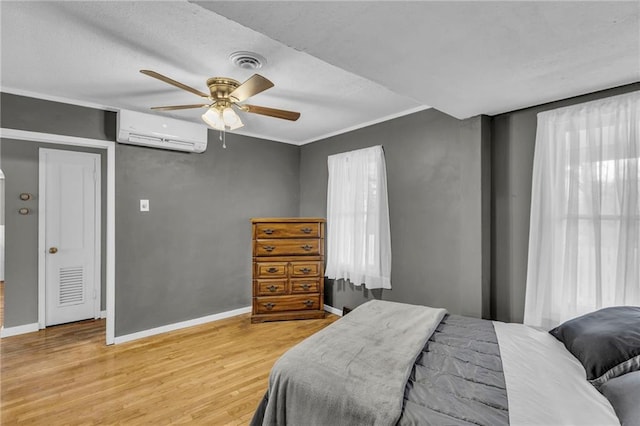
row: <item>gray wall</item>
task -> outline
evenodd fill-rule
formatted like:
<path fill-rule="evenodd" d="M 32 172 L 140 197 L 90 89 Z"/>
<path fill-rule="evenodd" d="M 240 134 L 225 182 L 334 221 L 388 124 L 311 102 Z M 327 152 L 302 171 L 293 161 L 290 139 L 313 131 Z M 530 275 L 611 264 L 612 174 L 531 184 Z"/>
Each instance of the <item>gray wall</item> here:
<path fill-rule="evenodd" d="M 4 209 L 5 187 L 4 178 L 3 178 L 1 179 L 0 180 L 0 225 L 4 225 L 5 219 L 5 207 Z M 3 260 L 1 259 L 0 259 L 1 262 Z M 0 157 L 1 159 L 1 155 L 0 153 Z"/>
<path fill-rule="evenodd" d="M 492 251 L 491 316 L 498 320 L 512 322 L 522 322 L 524 313 L 524 305 L 527 264 L 532 171 L 537 119 L 536 114 L 539 112 L 633 91 L 640 90 L 640 83 L 639 83 L 503 114 L 493 117 L 492 186 L 492 221 Z"/>
<path fill-rule="evenodd" d="M 5 210 L 4 205 L 5 191 L 5 187 L 4 178 L 0 178 L 0 225 L 4 225 L 5 221 Z M 0 160 L 2 157 L 1 151 L 0 150 Z M 0 142 L 0 148 L 1 146 L 1 140 Z M 1 259 L 0 259 L 1 262 L 3 260 Z M 1 166 L 0 169 L 1 171 Z"/>
<path fill-rule="evenodd" d="M 211 131 L 207 151 L 202 154 L 187 154 L 118 144 L 116 154 L 116 266 L 116 336 L 251 305 L 251 217 L 297 216 L 299 203 L 299 150 L 296 146 L 230 134 L 226 136 L 227 149 L 222 149 L 217 132 Z M 139 212 L 139 199 L 150 199 L 150 213 Z"/>
<path fill-rule="evenodd" d="M 227 150 L 221 148 L 217 132 L 209 132 L 209 149 L 203 154 L 189 154 L 116 144 L 116 336 L 161 326 L 250 305 L 251 281 L 250 218 L 258 216 L 297 216 L 299 209 L 299 147 L 235 135 L 227 135 Z M 115 113 L 6 94 L 1 94 L 2 127 L 114 141 L 116 126 Z M 7 204 L 5 326 L 10 327 L 37 322 L 37 215 L 10 217 L 16 206 Z M 17 198 L 16 193 L 27 191 L 37 195 L 37 143 L 4 140 L 0 165 L 7 175 L 7 201 Z M 150 199 L 151 211 L 144 214 L 138 211 L 140 198 Z M 11 186 L 10 176 L 16 176 L 16 187 Z"/>
<path fill-rule="evenodd" d="M 5 222 L 5 200 L 4 202 L 5 196 L 5 185 L 4 178 L 0 178 L 0 226 L 4 226 Z M 0 274 L 0 280 L 4 281 L 4 255 L 0 260 L 0 270 L 2 271 Z M 3 254 L 4 252 L 4 228 L 0 232 L 3 233 L 0 237 L 3 242 Z M 0 139 L 0 171 L 1 169 L 1 160 L 2 156 L 1 152 L 2 144 Z"/>
<path fill-rule="evenodd" d="M 0 101 L 1 123 L 2 127 L 37 132 L 89 138 L 93 139 L 114 141 L 116 128 L 116 114 L 112 112 L 55 102 L 5 93 L 0 93 Z"/>
<path fill-rule="evenodd" d="M 490 156 L 489 119 L 483 116 L 461 121 L 435 110 L 431 109 L 300 147 L 301 149 L 300 178 L 300 214 L 304 216 L 326 216 L 327 156 L 333 154 L 376 145 L 384 146 L 386 160 L 392 243 L 392 290 L 369 290 L 339 281 L 326 280 L 326 304 L 340 309 L 344 306 L 354 307 L 371 298 L 445 307 L 451 312 L 479 317 L 488 311 L 488 306 L 483 307 L 483 300 L 487 302 L 490 279 L 489 270 L 489 206 Z"/>

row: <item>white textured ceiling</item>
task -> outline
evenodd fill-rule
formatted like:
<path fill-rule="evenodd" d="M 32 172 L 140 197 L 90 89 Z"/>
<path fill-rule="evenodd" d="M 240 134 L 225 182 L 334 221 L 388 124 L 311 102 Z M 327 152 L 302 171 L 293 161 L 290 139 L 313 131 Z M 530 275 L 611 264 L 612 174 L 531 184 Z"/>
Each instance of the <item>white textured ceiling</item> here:
<path fill-rule="evenodd" d="M 298 50 L 303 51 L 341 68 L 370 79 L 392 90 L 459 118 L 483 114 L 491 115 L 640 81 L 640 1 L 452 1 L 252 2 L 250 7 L 244 2 L 200 2 L 203 6 Z"/>
<path fill-rule="evenodd" d="M 268 64 L 258 72 L 274 82 L 275 87 L 253 97 L 249 103 L 302 112 L 297 123 L 249 114 L 241 115 L 246 125 L 239 133 L 296 144 L 301 144 L 432 106 L 459 118 L 503 112 L 634 82 L 640 81 L 640 2 L 287 2 L 147 2 L 0 2 L 1 32 L 1 90 L 85 104 L 144 111 L 150 106 L 198 103 L 199 97 L 138 73 L 139 69 L 151 69 L 206 92 L 205 79 L 221 75 L 243 81 L 254 73 L 231 66 L 227 56 L 237 50 L 252 50 L 266 57 Z M 200 123 L 201 110 L 172 111 L 171 116 Z"/>

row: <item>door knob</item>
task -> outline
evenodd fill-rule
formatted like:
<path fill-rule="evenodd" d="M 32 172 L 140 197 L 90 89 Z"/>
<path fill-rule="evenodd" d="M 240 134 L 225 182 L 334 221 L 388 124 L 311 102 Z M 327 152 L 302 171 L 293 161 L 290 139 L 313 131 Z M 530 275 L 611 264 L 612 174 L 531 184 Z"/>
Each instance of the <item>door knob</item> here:
<path fill-rule="evenodd" d="M 50 248 L 49 249 L 49 253 L 54 254 L 58 252 L 58 248 L 56 247 L 52 247 Z"/>

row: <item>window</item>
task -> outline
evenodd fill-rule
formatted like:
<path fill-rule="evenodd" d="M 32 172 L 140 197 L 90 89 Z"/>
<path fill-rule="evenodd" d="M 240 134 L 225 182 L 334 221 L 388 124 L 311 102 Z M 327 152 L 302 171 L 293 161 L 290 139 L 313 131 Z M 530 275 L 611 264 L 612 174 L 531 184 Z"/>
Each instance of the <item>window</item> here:
<path fill-rule="evenodd" d="M 381 145 L 369 148 L 328 156 L 328 166 L 329 172 L 327 206 L 327 262 L 326 275 L 330 278 L 347 280 L 356 285 L 364 284 L 368 288 L 391 288 L 390 278 L 391 266 L 391 246 L 384 153 Z"/>
<path fill-rule="evenodd" d="M 640 304 L 640 91 L 629 94 L 546 112 L 539 114 L 534 161 L 528 267 L 524 323 L 550 328 L 566 320 L 607 306 Z"/>

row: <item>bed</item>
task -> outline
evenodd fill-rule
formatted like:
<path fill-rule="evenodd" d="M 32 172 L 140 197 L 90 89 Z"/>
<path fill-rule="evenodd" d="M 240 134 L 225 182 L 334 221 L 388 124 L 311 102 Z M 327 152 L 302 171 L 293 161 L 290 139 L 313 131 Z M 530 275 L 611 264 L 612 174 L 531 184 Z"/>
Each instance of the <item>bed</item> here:
<path fill-rule="evenodd" d="M 550 333 L 522 325 L 489 321 L 449 314 L 445 310 L 406 304 L 373 300 L 360 306 L 339 320 L 292 348 L 277 361 L 270 374 L 268 391 L 255 413 L 251 425 L 594 425 L 640 425 L 639 399 L 640 387 L 640 308 L 628 307 L 598 311 L 598 316 L 580 320 L 578 326 L 570 321 Z M 596 335 L 584 340 L 585 323 L 588 330 L 597 329 Z M 596 353 L 606 347 L 604 359 Z M 610 340 L 604 343 L 596 341 L 599 336 Z M 609 328 L 601 326 L 608 321 L 612 324 Z M 622 347 L 624 354 L 614 353 Z"/>

